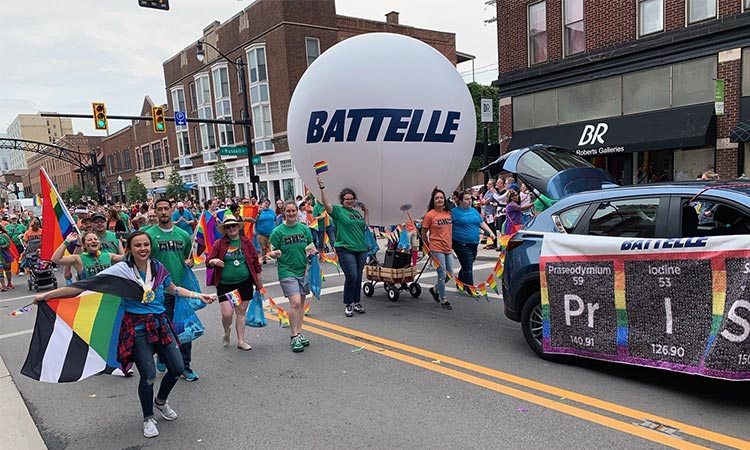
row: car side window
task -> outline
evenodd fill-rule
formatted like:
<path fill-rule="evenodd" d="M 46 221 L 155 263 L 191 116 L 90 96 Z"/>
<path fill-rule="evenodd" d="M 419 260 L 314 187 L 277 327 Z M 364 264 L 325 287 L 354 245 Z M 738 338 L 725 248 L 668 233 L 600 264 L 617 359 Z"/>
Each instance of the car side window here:
<path fill-rule="evenodd" d="M 588 205 L 581 205 L 565 211 L 559 214 L 560 222 L 561 220 L 562 225 L 567 233 L 573 233 L 574 230 L 581 217 L 588 207 Z"/>
<path fill-rule="evenodd" d="M 651 238 L 655 237 L 656 231 L 657 218 L 660 202 L 660 198 L 634 198 L 601 202 L 592 216 L 589 225 L 589 235 L 601 236 L 630 237 Z"/>
<path fill-rule="evenodd" d="M 740 235 L 750 234 L 750 216 L 733 206 L 711 199 L 704 199 L 700 197 L 693 202 L 687 203 L 683 210 L 683 222 L 685 222 L 685 213 L 688 207 L 694 210 L 698 218 L 697 229 L 691 233 L 686 233 L 683 227 L 683 237 L 699 236 Z"/>

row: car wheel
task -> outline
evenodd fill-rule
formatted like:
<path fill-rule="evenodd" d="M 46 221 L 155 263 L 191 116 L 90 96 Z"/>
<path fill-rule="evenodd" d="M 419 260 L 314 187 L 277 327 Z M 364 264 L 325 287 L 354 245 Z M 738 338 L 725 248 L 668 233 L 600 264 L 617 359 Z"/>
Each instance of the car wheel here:
<path fill-rule="evenodd" d="M 410 284 L 408 289 L 410 294 L 414 298 L 416 298 L 420 296 L 422 291 L 421 287 L 419 283 L 414 282 Z"/>
<path fill-rule="evenodd" d="M 565 355 L 553 354 L 544 354 L 542 343 L 543 335 L 543 326 L 541 302 L 541 296 L 540 292 L 534 292 L 526 301 L 522 309 L 521 318 L 522 329 L 524 337 L 527 343 L 536 354 L 543 359 L 554 362 L 564 362 L 568 359 Z"/>
<path fill-rule="evenodd" d="M 363 286 L 363 292 L 366 297 L 370 297 L 372 296 L 374 292 L 374 288 L 373 283 L 369 282 L 365 282 Z"/>

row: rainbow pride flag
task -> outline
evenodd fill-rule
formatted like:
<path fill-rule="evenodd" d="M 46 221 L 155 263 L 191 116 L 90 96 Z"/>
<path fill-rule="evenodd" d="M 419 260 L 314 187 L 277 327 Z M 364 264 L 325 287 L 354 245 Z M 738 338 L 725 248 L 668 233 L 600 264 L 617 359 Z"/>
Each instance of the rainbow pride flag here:
<path fill-rule="evenodd" d="M 124 311 L 120 306 L 120 298 L 114 295 L 87 291 L 74 298 L 57 299 L 39 303 L 37 316 L 28 355 L 21 371 L 22 374 L 39 381 L 57 383 L 78 381 L 97 374 L 108 368 L 112 369 L 120 366 L 117 360 L 117 349 L 120 327 Z"/>
<path fill-rule="evenodd" d="M 497 283 L 494 278 L 492 273 L 491 273 L 486 281 L 487 285 L 494 290 L 496 294 L 499 294 Z"/>
<path fill-rule="evenodd" d="M 41 259 L 49 261 L 55 251 L 63 241 L 66 236 L 75 231 L 78 232 L 77 228 L 73 219 L 65 205 L 62 198 L 47 174 L 46 170 L 42 167 L 40 171 L 41 188 L 43 195 L 42 221 L 44 224 L 44 232 L 42 236 L 41 249 L 40 255 Z M 72 244 L 67 250 L 72 254 L 76 246 Z"/>
<path fill-rule="evenodd" d="M 325 160 L 314 163 L 314 167 L 316 175 L 318 175 L 324 172 L 328 171 L 328 166 L 327 162 Z"/>
<path fill-rule="evenodd" d="M 307 301 L 309 302 L 305 303 L 303 311 L 304 311 L 304 315 L 307 316 L 310 311 L 311 306 L 311 302 Z"/>
<path fill-rule="evenodd" d="M 42 206 L 43 201 L 41 196 L 38 194 L 36 194 L 33 198 L 33 206 L 39 207 L 37 206 Z"/>
<path fill-rule="evenodd" d="M 280 327 L 285 328 L 290 326 L 289 318 L 288 314 L 284 309 L 277 305 L 278 317 Z"/>
<path fill-rule="evenodd" d="M 489 301 L 488 294 L 485 283 L 480 283 L 477 287 L 479 291 L 480 294 L 488 301 Z"/>
<path fill-rule="evenodd" d="M 234 309 L 242 303 L 242 299 L 240 294 L 238 290 L 233 290 L 233 291 L 226 293 L 225 296 Z"/>

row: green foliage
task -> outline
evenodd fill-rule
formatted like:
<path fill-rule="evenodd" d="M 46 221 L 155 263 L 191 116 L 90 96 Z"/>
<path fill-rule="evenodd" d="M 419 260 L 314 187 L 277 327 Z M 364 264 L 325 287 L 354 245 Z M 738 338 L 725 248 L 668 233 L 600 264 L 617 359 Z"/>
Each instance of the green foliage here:
<path fill-rule="evenodd" d="M 66 191 L 64 196 L 65 200 L 68 205 L 74 205 L 80 202 L 83 196 L 85 195 L 83 190 L 79 184 L 75 184 L 70 187 Z"/>
<path fill-rule="evenodd" d="M 470 163 L 468 170 L 469 171 L 479 171 L 480 168 L 483 167 L 484 163 L 484 157 L 482 156 L 473 156 Z"/>
<path fill-rule="evenodd" d="M 499 91 L 496 87 L 483 85 L 475 82 L 472 82 L 467 84 L 475 106 L 476 119 L 477 123 L 477 133 L 476 142 L 483 142 L 483 125 L 481 121 L 481 98 L 489 98 L 493 100 L 494 118 L 496 122 L 488 124 L 489 128 L 489 139 L 488 143 L 495 143 L 499 142 L 498 138 L 499 124 Z"/>
<path fill-rule="evenodd" d="M 168 180 L 168 184 L 166 188 L 167 199 L 168 198 L 176 200 L 183 200 L 187 198 L 188 192 L 184 185 L 183 179 L 177 171 L 173 170 L 170 175 Z"/>
<path fill-rule="evenodd" d="M 213 167 L 213 173 L 212 178 L 216 191 L 216 196 L 221 199 L 234 195 L 234 182 L 227 172 L 227 168 L 223 161 L 218 161 Z"/>
<path fill-rule="evenodd" d="M 130 181 L 128 185 L 127 192 L 127 202 L 132 203 L 137 201 L 140 202 L 144 202 L 148 200 L 147 190 L 144 184 L 139 177 L 135 176 Z"/>

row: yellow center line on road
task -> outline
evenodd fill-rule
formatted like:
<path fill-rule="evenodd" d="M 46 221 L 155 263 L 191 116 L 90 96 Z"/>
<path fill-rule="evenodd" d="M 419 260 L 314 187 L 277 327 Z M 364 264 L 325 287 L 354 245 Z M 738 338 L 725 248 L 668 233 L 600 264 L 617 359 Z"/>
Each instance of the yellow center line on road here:
<path fill-rule="evenodd" d="M 528 379 L 440 354 L 341 326 L 306 317 L 304 323 L 316 325 L 365 340 L 424 357 L 430 360 L 437 360 L 458 367 L 542 392 L 610 412 L 638 420 L 649 419 L 677 429 L 686 434 L 733 448 L 745 450 L 750 450 L 750 440 L 744 440 L 722 434 L 620 405 Z M 428 362 L 418 360 L 419 365 L 433 370 L 436 365 Z M 558 402 L 545 399 L 544 407 L 550 401 L 556 405 L 563 405 Z M 511 395 L 516 396 L 514 392 L 537 396 L 513 389 Z M 362 345 L 362 340 L 350 340 L 356 345 Z M 318 330 L 305 325 L 306 330 Z M 328 332 L 327 337 L 337 336 L 336 341 L 340 335 L 332 335 Z M 596 419 L 607 417 L 595 414 Z M 463 375 L 457 378 L 464 379 L 463 372 L 456 372 Z M 679 447 L 674 448 L 703 448 L 701 447 Z M 597 423 L 605 424 L 596 420 L 591 420 Z M 658 433 L 662 438 L 666 435 Z M 639 431 L 644 429 L 638 426 Z M 376 351 L 382 354 L 382 350 Z"/>
<path fill-rule="evenodd" d="M 369 351 L 457 379 L 500 393 L 510 396 L 553 410 L 567 414 L 590 422 L 598 424 L 667 446 L 678 449 L 708 449 L 710 448 L 687 442 L 681 439 L 612 418 L 514 388 L 443 366 L 367 343 L 363 350 Z M 305 326 L 305 331 L 310 332 L 344 343 L 354 346 L 361 346 L 363 342 L 315 327 Z"/>

